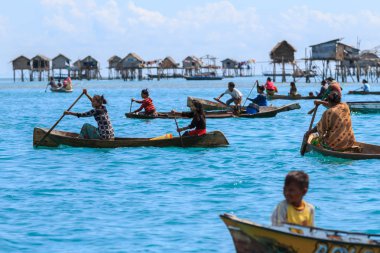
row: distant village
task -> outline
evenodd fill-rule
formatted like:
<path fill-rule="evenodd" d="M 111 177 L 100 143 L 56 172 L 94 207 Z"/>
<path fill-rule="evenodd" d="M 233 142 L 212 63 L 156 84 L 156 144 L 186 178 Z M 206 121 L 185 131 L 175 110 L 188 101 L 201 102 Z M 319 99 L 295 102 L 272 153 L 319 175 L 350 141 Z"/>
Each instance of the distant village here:
<path fill-rule="evenodd" d="M 172 57 L 168 56 L 163 59 L 145 60 L 135 53 L 130 53 L 123 58 L 115 55 L 108 59 L 108 77 L 101 76 L 99 63 L 93 56 L 88 56 L 71 64 L 71 59 L 61 54 L 51 59 L 40 54 L 30 59 L 23 55 L 12 60 L 14 82 L 18 80 L 25 81 L 42 81 L 47 80 L 52 76 L 57 79 L 62 79 L 69 76 L 73 79 L 112 79 L 135 80 L 176 78 L 207 77 L 223 78 L 228 77 L 247 77 L 255 75 L 256 66 L 257 62 L 253 58 L 240 61 L 231 58 L 227 58 L 217 63 L 215 56 L 207 55 L 202 57 L 188 56 L 182 60 L 182 64 L 177 63 Z M 264 71 L 259 74 L 272 77 L 273 81 L 286 82 L 289 77 L 294 81 L 302 79 L 307 82 L 317 81 L 332 75 L 337 81 L 348 82 L 359 82 L 361 78 L 365 78 L 371 82 L 378 82 L 379 76 L 380 59 L 377 51 L 378 47 L 371 50 L 361 50 L 343 43 L 341 38 L 309 46 L 309 53 L 305 48 L 305 58 L 295 60 L 296 49 L 288 42 L 284 40 L 276 44 L 269 53 L 270 59 L 267 63 L 271 64 L 273 68 L 269 71 Z"/>

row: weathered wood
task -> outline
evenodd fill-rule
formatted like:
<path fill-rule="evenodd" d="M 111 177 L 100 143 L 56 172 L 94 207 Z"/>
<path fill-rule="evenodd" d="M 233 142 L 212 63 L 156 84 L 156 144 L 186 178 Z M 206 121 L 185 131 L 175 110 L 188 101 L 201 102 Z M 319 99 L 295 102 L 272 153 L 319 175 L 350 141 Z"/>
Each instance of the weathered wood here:
<path fill-rule="evenodd" d="M 275 252 L 292 253 L 300 253 L 329 252 L 328 249 L 333 249 L 337 252 L 349 252 L 348 250 L 355 252 L 360 252 L 364 249 L 370 253 L 380 253 L 380 234 L 375 234 L 353 233 L 349 232 L 290 224 L 285 224 L 281 227 L 273 226 L 265 226 L 257 224 L 248 220 L 241 219 L 233 215 L 228 214 L 224 214 L 219 216 L 226 225 L 229 230 L 233 240 L 235 247 L 237 253 L 246 253 L 250 252 L 261 253 L 271 253 Z"/>
<path fill-rule="evenodd" d="M 380 91 L 372 91 L 368 92 L 360 91 L 349 91 L 348 94 L 357 95 L 380 95 Z"/>
<path fill-rule="evenodd" d="M 73 92 L 73 89 L 67 90 L 66 89 L 62 87 L 63 88 L 55 88 L 51 87 L 50 90 L 53 92 L 69 93 Z"/>
<path fill-rule="evenodd" d="M 317 97 L 303 96 L 298 94 L 293 96 L 285 95 L 275 95 L 269 96 L 268 94 L 268 99 L 271 100 L 277 99 L 292 100 L 303 100 L 312 99 L 316 100 L 314 99 L 320 99 Z"/>
<path fill-rule="evenodd" d="M 321 154 L 325 156 L 329 156 L 346 159 L 360 160 L 365 159 L 380 159 L 380 146 L 376 145 L 368 144 L 359 142 L 355 142 L 354 145 L 360 147 L 361 151 L 359 152 L 347 151 L 341 152 L 343 151 L 338 151 L 328 150 L 324 148 L 321 146 L 316 146 L 311 144 L 312 138 L 309 138 L 307 142 L 307 147 L 306 152 L 309 152 L 314 151 Z"/>
<path fill-rule="evenodd" d="M 79 134 L 69 132 L 54 130 L 40 143 L 41 138 L 49 131 L 46 129 L 38 128 L 34 128 L 33 139 L 33 144 L 38 146 L 57 147 L 60 145 L 65 145 L 75 147 L 104 148 L 134 147 L 150 146 L 153 147 L 169 147 L 173 146 L 180 147 L 182 146 L 181 141 L 179 137 L 174 137 L 170 139 L 150 140 L 152 138 L 116 138 L 113 140 L 87 139 L 79 138 Z M 222 132 L 218 131 L 213 131 L 201 136 L 187 136 L 182 138 L 184 147 L 220 147 L 229 145 L 228 141 Z"/>
<path fill-rule="evenodd" d="M 351 112 L 362 113 L 380 113 L 380 101 L 365 101 L 361 102 L 357 101 L 359 102 L 346 102 L 348 105 L 351 111 Z"/>

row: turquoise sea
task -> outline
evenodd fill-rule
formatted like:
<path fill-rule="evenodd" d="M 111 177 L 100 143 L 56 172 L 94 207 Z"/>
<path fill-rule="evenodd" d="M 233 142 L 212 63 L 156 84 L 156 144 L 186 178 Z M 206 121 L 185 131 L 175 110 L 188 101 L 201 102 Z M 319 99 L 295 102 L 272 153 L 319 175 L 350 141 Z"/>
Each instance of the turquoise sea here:
<path fill-rule="evenodd" d="M 229 81 L 234 81 L 239 89 L 247 96 L 256 78 L 239 78 L 208 82 L 193 82 L 177 79 L 172 80 L 123 82 L 119 80 L 107 81 L 74 81 L 74 93 L 68 94 L 45 92 L 46 82 L 21 83 L 8 80 L 0 80 L 0 97 L 2 112 L 0 123 L 0 161 L 1 165 L 0 182 L 0 252 L 207 252 L 230 253 L 235 251 L 229 232 L 217 215 L 227 212 L 263 224 L 269 224 L 272 210 L 283 199 L 282 190 L 284 177 L 289 170 L 305 170 L 310 176 L 310 189 L 305 199 L 316 206 L 316 225 L 325 228 L 373 233 L 380 233 L 380 160 L 356 161 L 337 159 L 310 153 L 301 158 L 299 151 L 301 140 L 309 125 L 311 116 L 306 114 L 313 106 L 311 101 L 299 101 L 302 109 L 278 114 L 275 118 L 261 119 L 222 119 L 208 120 L 208 131 L 218 129 L 224 132 L 230 143 L 228 148 L 136 148 L 98 149 L 63 147 L 54 149 L 44 148 L 35 149 L 32 145 L 33 128 L 37 126 L 50 128 L 81 93 L 81 88 L 87 88 L 90 95 L 103 93 L 109 102 L 108 108 L 117 136 L 152 137 L 168 133 L 176 134 L 174 120 L 138 120 L 125 118 L 124 113 L 129 111 L 131 97 L 138 98 L 142 88 L 149 88 L 156 107 L 159 111 L 186 110 L 186 97 L 191 96 L 211 99 L 224 91 Z M 380 145 L 379 115 L 373 114 L 363 115 L 353 114 L 352 121 L 357 140 Z M 78 132 L 84 122 L 96 124 L 92 118 L 79 118 L 66 116 L 55 129 Z M 319 90 L 319 83 L 297 83 L 301 94 Z M 379 100 L 380 96 L 366 96 L 344 95 L 344 101 Z M 72 110 L 78 112 L 87 111 L 92 107 L 86 98 L 82 98 Z M 345 95 L 349 90 L 358 88 L 360 84 L 343 84 Z M 288 84 L 278 84 L 280 93 L 285 94 L 290 89 Z M 275 100 L 273 105 L 283 105 L 293 101 Z M 180 119 L 179 126 L 186 126 L 191 121 Z M 372 89 L 380 90 L 379 84 L 372 84 Z M 320 108 L 316 117 L 317 121 L 324 109 Z"/>

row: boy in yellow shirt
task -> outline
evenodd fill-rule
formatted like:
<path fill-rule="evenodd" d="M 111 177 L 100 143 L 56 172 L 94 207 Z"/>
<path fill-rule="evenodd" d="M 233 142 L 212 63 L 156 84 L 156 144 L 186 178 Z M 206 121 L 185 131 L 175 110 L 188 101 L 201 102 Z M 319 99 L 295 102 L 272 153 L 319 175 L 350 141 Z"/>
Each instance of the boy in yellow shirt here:
<path fill-rule="evenodd" d="M 308 191 L 309 181 L 309 177 L 305 172 L 301 171 L 291 171 L 286 176 L 284 185 L 283 192 L 285 199 L 278 204 L 272 215 L 271 220 L 273 226 L 279 226 L 285 223 L 291 223 L 304 226 L 314 226 L 314 214 L 315 210 L 313 205 L 310 204 L 303 200 L 303 198 Z"/>

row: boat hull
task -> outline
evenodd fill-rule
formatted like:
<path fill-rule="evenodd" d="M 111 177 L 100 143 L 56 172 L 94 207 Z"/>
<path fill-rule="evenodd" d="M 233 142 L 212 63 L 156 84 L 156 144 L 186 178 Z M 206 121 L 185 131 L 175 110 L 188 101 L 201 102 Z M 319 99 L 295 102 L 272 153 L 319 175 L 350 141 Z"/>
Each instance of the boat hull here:
<path fill-rule="evenodd" d="M 375 91 L 371 92 L 357 91 L 349 91 L 348 94 L 355 95 L 380 95 L 380 91 L 376 92 Z"/>
<path fill-rule="evenodd" d="M 359 160 L 370 159 L 380 159 L 380 146 L 369 144 L 359 142 L 355 142 L 353 146 L 358 146 L 362 149 L 360 153 L 358 152 L 347 152 L 349 151 L 342 152 L 338 151 L 328 150 L 320 146 L 311 145 L 312 137 L 309 137 L 307 145 L 306 152 L 310 152 L 313 151 L 321 154 L 325 156 L 330 156 L 345 159 Z"/>
<path fill-rule="evenodd" d="M 352 112 L 361 113 L 380 113 L 380 101 L 366 101 L 362 102 L 347 102 L 347 103 L 349 107 Z"/>
<path fill-rule="evenodd" d="M 288 225 L 281 227 L 272 227 L 262 226 L 247 220 L 240 219 L 235 216 L 227 214 L 222 214 L 221 218 L 229 230 L 234 242 L 235 248 L 237 253 L 306 253 L 339 252 L 353 252 L 357 253 L 362 252 L 380 253 L 380 245 L 378 241 L 380 235 L 372 235 L 331 230 L 327 230 L 319 228 L 305 227 L 294 225 Z M 345 237 L 349 238 L 346 241 Z"/>
<path fill-rule="evenodd" d="M 265 111 L 253 114 L 242 113 L 240 114 L 233 114 L 233 112 L 229 111 L 218 111 L 206 112 L 205 114 L 207 119 L 214 119 L 235 118 L 264 118 L 275 117 L 279 111 L 275 110 L 271 110 L 269 111 Z M 185 117 L 181 115 L 175 115 L 171 113 L 165 112 L 159 112 L 157 116 L 151 115 L 146 115 L 143 113 L 125 113 L 126 118 L 139 119 L 166 119 L 183 118 L 190 119 L 187 117 Z"/>
<path fill-rule="evenodd" d="M 188 97 L 187 100 L 187 104 L 188 108 L 193 106 L 193 102 L 191 101 L 195 100 L 202 104 L 204 110 L 207 111 L 226 110 L 231 109 L 231 108 L 221 103 L 219 103 L 208 100 L 197 98 L 192 97 Z M 260 112 L 265 112 L 277 110 L 277 113 L 287 111 L 299 109 L 301 108 L 299 104 L 297 103 L 294 103 L 290 104 L 278 107 L 272 106 L 260 106 Z M 246 107 L 242 107 L 243 110 L 246 110 Z"/>
<path fill-rule="evenodd" d="M 268 94 L 268 99 L 271 100 L 279 99 L 288 100 L 302 100 L 319 99 L 316 97 L 303 96 L 299 95 L 294 96 L 282 95 L 273 95 L 269 96 Z"/>
<path fill-rule="evenodd" d="M 79 134 L 55 130 L 54 129 L 42 143 L 39 143 L 43 136 L 47 133 L 48 129 L 34 128 L 33 139 L 33 145 L 52 147 L 57 147 L 60 145 L 65 145 L 75 147 L 104 148 L 134 147 L 140 147 L 144 146 L 151 147 L 182 147 L 182 143 L 183 141 L 183 147 L 220 147 L 230 145 L 222 132 L 218 131 L 210 132 L 202 136 L 196 136 L 182 137 L 182 142 L 178 136 L 170 139 L 150 140 L 150 138 L 115 138 L 115 140 L 110 140 L 88 139 L 79 138 Z"/>
<path fill-rule="evenodd" d="M 221 80 L 224 78 L 222 77 L 216 77 L 200 76 L 186 76 L 185 79 L 188 80 L 200 81 L 215 80 Z"/>
<path fill-rule="evenodd" d="M 54 92 L 69 93 L 73 92 L 73 89 L 69 90 L 67 90 L 64 88 L 60 88 L 58 89 L 54 88 L 50 88 L 51 91 Z"/>

